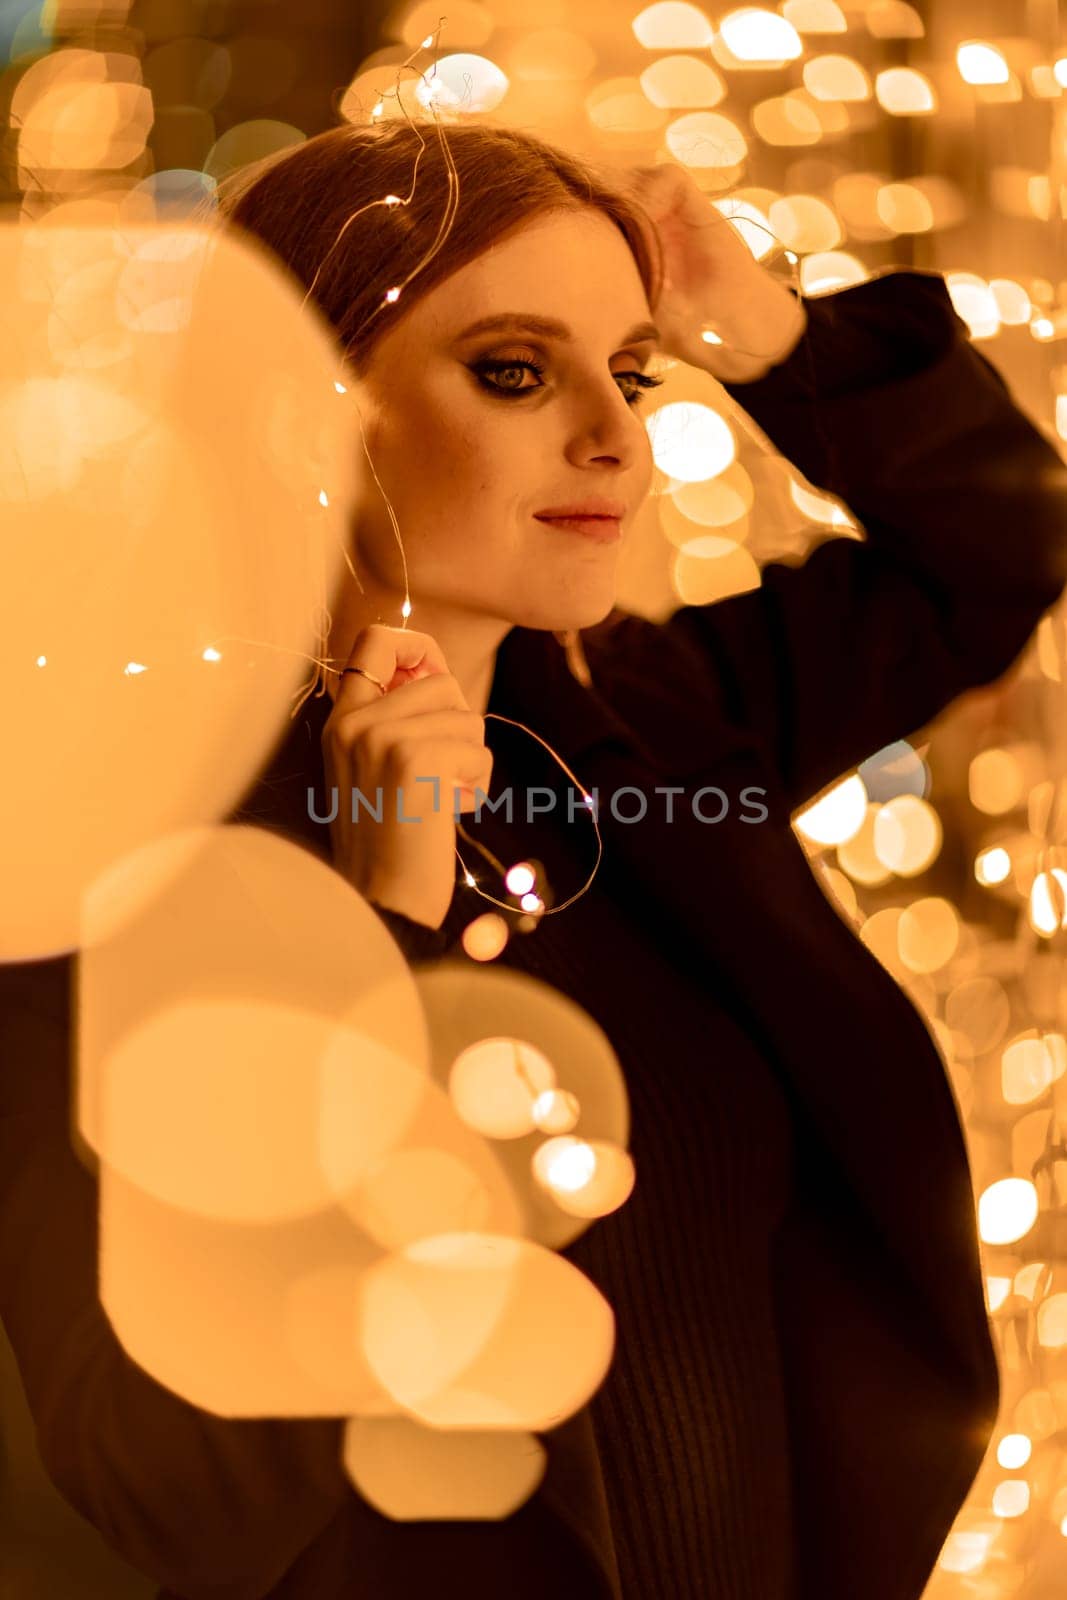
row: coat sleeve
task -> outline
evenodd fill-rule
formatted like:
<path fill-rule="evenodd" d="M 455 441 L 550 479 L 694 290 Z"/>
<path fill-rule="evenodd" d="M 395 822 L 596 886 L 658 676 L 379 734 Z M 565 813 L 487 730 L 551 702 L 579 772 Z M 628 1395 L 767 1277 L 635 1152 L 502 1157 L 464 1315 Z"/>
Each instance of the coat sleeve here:
<path fill-rule="evenodd" d="M 727 713 L 762 736 L 793 810 L 886 744 L 918 731 L 963 691 L 995 681 L 1012 665 L 1067 581 L 1067 469 L 1058 452 L 1017 407 L 1003 379 L 971 342 L 939 274 L 892 270 L 863 283 L 807 302 L 809 328 L 793 356 L 758 381 L 726 387 L 774 445 L 814 484 L 841 499 L 858 517 L 867 538 L 830 538 L 799 564 L 768 562 L 758 589 L 711 604 L 682 606 L 664 625 L 677 642 L 710 666 Z"/>

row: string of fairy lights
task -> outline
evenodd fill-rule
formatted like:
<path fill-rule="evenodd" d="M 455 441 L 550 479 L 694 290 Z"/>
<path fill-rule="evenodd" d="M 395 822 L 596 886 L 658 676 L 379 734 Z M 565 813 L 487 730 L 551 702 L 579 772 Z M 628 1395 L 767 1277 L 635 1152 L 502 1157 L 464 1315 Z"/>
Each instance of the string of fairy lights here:
<path fill-rule="evenodd" d="M 460 199 L 444 130 L 462 118 L 501 118 L 619 158 L 685 163 L 762 261 L 780 251 L 799 293 L 811 296 L 862 281 L 887 253 L 954 238 L 967 204 L 959 182 L 935 172 L 878 171 L 867 154 L 884 130 L 959 129 L 978 117 L 1027 119 L 1017 152 L 984 130 L 986 202 L 1022 238 L 1015 277 L 993 243 L 996 268 L 989 277 L 946 260 L 945 278 L 955 306 L 976 341 L 1002 340 L 1006 367 L 1043 351 L 1048 369 L 1042 412 L 1051 438 L 1067 439 L 1067 367 L 1056 355 L 1067 332 L 1063 223 L 1067 190 L 1067 29 L 1060 4 L 1031 2 L 996 37 L 960 37 L 968 19 L 956 6 L 939 11 L 937 31 L 957 29 L 950 48 L 925 46 L 934 20 L 903 0 L 799 0 L 730 9 L 714 20 L 696 4 L 658 3 L 634 12 L 625 41 L 617 7 L 590 6 L 579 27 L 499 26 L 499 50 L 493 4 L 462 0 L 451 6 L 404 5 L 389 23 L 393 41 L 354 74 L 339 107 L 349 121 L 383 123 L 398 115 L 439 138 L 449 173 L 438 234 L 424 258 L 384 295 L 372 316 L 403 308 L 404 290 L 443 244 Z M 1042 622 L 1024 669 L 1040 695 L 1040 737 L 991 741 L 968 763 L 968 798 L 984 832 L 973 855 L 974 878 L 995 914 L 1014 921 L 1014 939 L 985 938 L 981 915 L 967 920 L 946 896 L 905 893 L 940 858 L 942 827 L 921 753 L 903 742 L 864 764 L 794 819 L 813 867 L 865 943 L 905 986 L 925 1014 L 956 1091 L 976 1173 L 988 1302 L 1005 1378 L 1002 1416 L 985 1465 L 941 1553 L 930 1591 L 935 1598 L 1043 1594 L 1063 1564 L 1067 1519 L 1067 1024 L 1062 954 L 1067 927 L 1065 627 L 1060 609 Z M 146 158 L 158 70 L 125 35 L 88 41 L 46 29 L 43 10 L 28 7 L 10 46 L 10 119 L 26 222 L 99 192 L 121 200 L 138 187 L 163 201 L 170 185 Z M 674 401 L 667 394 L 648 420 L 662 485 L 657 512 L 673 551 L 675 599 L 704 604 L 759 579 L 746 540 L 761 497 L 735 438 L 746 422 L 721 394 Z M 465 886 L 497 908 L 523 912 L 527 930 L 587 892 L 604 852 L 591 795 L 536 731 L 514 723 L 544 746 L 583 794 L 598 845 L 591 873 L 575 893 L 553 906 L 531 863 L 504 864 L 457 826 L 505 886 L 509 900 L 490 893 L 456 850 Z M 201 197 L 224 171 L 304 138 L 300 130 L 262 117 L 212 141 L 199 168 L 172 176 Z M 817 530 L 849 534 L 848 510 L 791 479 L 783 506 L 796 520 L 795 548 Z M 76 156 L 79 80 L 111 114 L 111 144 L 97 137 L 95 167 Z M 493 960 L 510 933 L 498 916 L 471 921 L 463 942 L 474 959 Z M 414 614 L 401 529 L 367 452 L 404 564 L 403 628 Z M 757 150 L 769 172 L 785 165 L 783 187 L 746 183 L 745 166 Z M 47 108 L 61 88 L 68 133 L 61 148 Z M 386 194 L 373 206 L 408 205 L 419 178 L 416 158 L 407 195 Z M 322 617 L 315 666 L 322 673 L 329 617 Z M 681 434 L 704 441 L 695 463 L 678 443 Z M 1043 160 L 1028 130 L 1047 116 Z M 350 384 L 337 379 L 337 395 L 355 404 Z"/>

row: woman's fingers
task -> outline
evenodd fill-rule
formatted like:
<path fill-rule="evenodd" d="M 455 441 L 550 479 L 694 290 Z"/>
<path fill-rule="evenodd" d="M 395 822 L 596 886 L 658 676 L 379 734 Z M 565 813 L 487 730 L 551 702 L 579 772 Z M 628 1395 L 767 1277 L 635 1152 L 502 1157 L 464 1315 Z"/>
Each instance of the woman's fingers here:
<path fill-rule="evenodd" d="M 439 645 L 430 635 L 415 630 L 395 628 L 373 623 L 360 631 L 355 640 L 346 667 L 363 667 L 390 690 L 430 675 L 448 673 L 448 667 Z M 362 708 L 381 696 L 381 691 L 366 676 L 342 670 L 335 699 L 335 711 Z"/>

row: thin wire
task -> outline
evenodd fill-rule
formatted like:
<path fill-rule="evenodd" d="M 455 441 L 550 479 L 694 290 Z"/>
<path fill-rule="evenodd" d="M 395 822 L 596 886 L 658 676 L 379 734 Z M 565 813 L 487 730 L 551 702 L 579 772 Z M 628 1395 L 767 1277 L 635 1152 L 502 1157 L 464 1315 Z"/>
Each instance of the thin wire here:
<path fill-rule="evenodd" d="M 597 856 L 589 875 L 581 887 L 564 902 L 549 908 L 543 908 L 535 914 L 539 920 L 566 909 L 586 892 L 594 880 L 603 856 L 603 842 L 595 810 L 595 801 L 592 806 L 588 803 L 593 799 L 576 775 L 559 754 L 538 734 L 520 722 L 497 713 L 487 713 L 486 719 L 500 720 L 525 731 L 547 750 L 582 793 L 586 811 L 593 825 L 597 841 Z M 496 898 L 480 888 L 469 871 L 457 846 L 455 852 L 465 873 L 464 883 L 483 898 L 504 909 L 514 911 L 515 906 Z M 481 849 L 477 842 L 471 838 L 457 821 L 457 829 L 468 842 Z M 500 862 L 494 859 L 494 864 L 503 876 L 505 870 Z"/>

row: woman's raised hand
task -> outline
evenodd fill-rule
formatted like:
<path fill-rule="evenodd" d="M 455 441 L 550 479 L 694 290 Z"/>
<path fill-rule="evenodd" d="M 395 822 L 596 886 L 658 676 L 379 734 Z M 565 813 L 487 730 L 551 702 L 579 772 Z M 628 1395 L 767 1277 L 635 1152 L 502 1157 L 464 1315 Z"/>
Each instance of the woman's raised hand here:
<path fill-rule="evenodd" d="M 484 719 L 470 710 L 437 642 L 429 634 L 372 623 L 357 635 L 347 665 L 365 668 L 388 687 L 385 694 L 359 673 L 344 673 L 321 739 L 327 789 L 338 788 L 337 807 L 330 825 L 334 864 L 365 898 L 429 926 L 439 927 L 448 910 L 455 887 L 455 813 L 475 810 L 477 788 L 487 792 L 493 757 L 484 742 Z"/>

